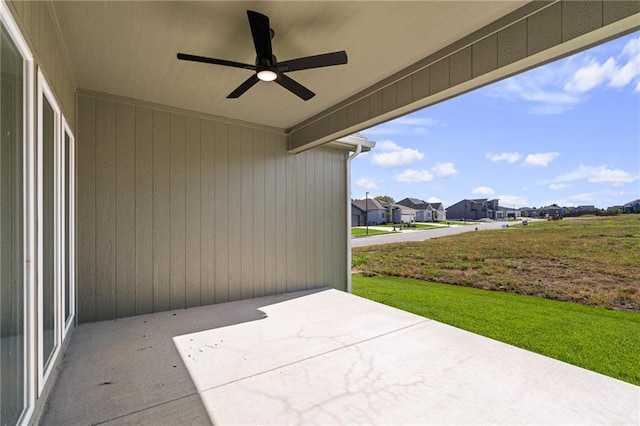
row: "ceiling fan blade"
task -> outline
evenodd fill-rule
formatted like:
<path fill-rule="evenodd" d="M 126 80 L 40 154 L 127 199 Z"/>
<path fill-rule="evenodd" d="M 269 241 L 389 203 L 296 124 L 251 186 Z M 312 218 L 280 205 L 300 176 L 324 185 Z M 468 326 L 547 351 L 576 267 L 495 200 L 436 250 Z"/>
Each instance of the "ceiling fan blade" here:
<path fill-rule="evenodd" d="M 227 66 L 251 70 L 255 71 L 257 66 L 241 63 L 219 59 L 187 54 L 182 53 L 178 53 L 176 57 L 180 60 L 191 61 L 211 64 Z"/>
<path fill-rule="evenodd" d="M 254 74 L 246 80 L 232 92 L 226 97 L 230 99 L 233 98 L 238 98 L 259 81 L 259 80 L 256 74 Z"/>
<path fill-rule="evenodd" d="M 314 93 L 299 83 L 284 74 L 280 74 L 275 81 L 283 87 L 290 91 L 302 99 L 306 101 L 310 99 L 316 95 Z"/>
<path fill-rule="evenodd" d="M 280 72 L 287 72 L 330 66 L 345 64 L 347 63 L 347 55 L 345 51 L 338 51 L 340 52 L 335 52 L 294 59 L 277 63 L 276 66 Z"/>
<path fill-rule="evenodd" d="M 249 10 L 247 10 L 248 19 L 250 24 L 252 36 L 258 60 L 261 65 L 268 66 L 273 66 L 273 57 L 271 39 L 271 32 L 269 20 L 267 16 L 257 12 Z"/>

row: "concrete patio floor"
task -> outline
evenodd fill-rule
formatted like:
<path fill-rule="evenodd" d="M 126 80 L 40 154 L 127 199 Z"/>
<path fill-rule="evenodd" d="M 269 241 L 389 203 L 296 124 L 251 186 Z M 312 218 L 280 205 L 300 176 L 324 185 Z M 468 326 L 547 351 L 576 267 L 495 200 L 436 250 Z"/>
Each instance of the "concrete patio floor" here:
<path fill-rule="evenodd" d="M 46 425 L 101 424 L 532 424 L 638 424 L 640 420 L 640 387 L 610 378 L 336 290 L 320 289 L 82 325 L 75 332 L 41 422 Z"/>

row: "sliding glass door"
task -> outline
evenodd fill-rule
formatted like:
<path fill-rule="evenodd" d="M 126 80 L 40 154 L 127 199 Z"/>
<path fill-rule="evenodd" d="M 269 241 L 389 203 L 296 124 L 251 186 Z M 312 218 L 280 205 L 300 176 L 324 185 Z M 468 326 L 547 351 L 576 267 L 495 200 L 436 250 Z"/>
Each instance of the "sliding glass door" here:
<path fill-rule="evenodd" d="M 33 399 L 30 395 L 30 374 L 33 370 L 30 365 L 29 351 L 34 350 L 29 331 L 30 317 L 29 303 L 31 294 L 29 288 L 31 275 L 27 259 L 31 257 L 31 223 L 27 213 L 30 209 L 29 200 L 30 141 L 28 127 L 31 116 L 29 112 L 31 91 L 32 57 L 14 22 L 4 6 L 0 3 L 0 396 L 0 424 L 14 424 L 25 420 L 33 407 Z"/>

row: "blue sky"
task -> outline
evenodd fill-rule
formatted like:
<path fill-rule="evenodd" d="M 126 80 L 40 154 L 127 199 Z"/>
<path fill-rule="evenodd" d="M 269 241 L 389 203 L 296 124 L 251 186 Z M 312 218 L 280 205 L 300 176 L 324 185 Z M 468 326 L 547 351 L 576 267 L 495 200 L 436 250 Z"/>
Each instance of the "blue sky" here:
<path fill-rule="evenodd" d="M 378 144 L 371 152 L 362 154 L 352 162 L 352 198 L 363 198 L 368 190 L 370 196 L 389 195 L 398 200 L 409 197 L 444 203 L 446 207 L 465 198 L 499 198 L 503 207 L 539 207 L 556 203 L 563 206 L 594 205 L 599 208 L 622 204 L 640 198 L 640 33 L 635 33 L 552 63 L 360 132 Z"/>

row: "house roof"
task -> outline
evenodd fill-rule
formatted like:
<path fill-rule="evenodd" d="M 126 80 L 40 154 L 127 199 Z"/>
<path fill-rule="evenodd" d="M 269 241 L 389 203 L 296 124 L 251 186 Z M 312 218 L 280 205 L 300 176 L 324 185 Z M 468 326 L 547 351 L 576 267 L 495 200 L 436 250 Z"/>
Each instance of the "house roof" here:
<path fill-rule="evenodd" d="M 395 204 L 394 206 L 393 204 L 394 209 L 400 210 L 400 211 L 408 213 L 412 212 L 416 212 L 419 210 L 410 207 L 399 204 Z"/>
<path fill-rule="evenodd" d="M 353 201 L 352 200 L 351 206 L 352 204 L 352 209 L 355 209 L 360 211 L 360 212 L 364 213 L 365 211 L 364 209 L 360 208 L 360 206 Z"/>
<path fill-rule="evenodd" d="M 426 201 L 415 198 L 405 198 L 405 199 L 398 201 L 397 204 L 402 205 L 420 210 L 423 210 L 427 208 L 429 203 L 426 202 Z"/>
<path fill-rule="evenodd" d="M 373 198 L 368 198 L 370 199 L 360 200 L 355 200 L 352 202 L 362 210 L 385 210 L 385 207 L 377 200 Z"/>

